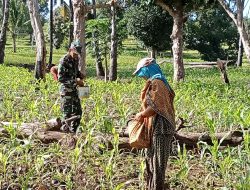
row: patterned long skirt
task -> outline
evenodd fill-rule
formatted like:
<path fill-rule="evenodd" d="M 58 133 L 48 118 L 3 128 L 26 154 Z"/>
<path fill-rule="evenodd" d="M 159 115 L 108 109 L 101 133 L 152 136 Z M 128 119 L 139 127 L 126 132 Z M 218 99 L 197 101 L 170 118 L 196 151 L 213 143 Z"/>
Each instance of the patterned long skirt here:
<path fill-rule="evenodd" d="M 172 128 L 168 128 L 164 127 L 165 129 L 162 128 L 164 123 L 167 124 L 161 120 L 164 120 L 161 117 L 160 121 L 157 119 L 155 127 L 153 134 L 152 143 L 151 147 L 146 150 L 146 163 L 147 185 L 147 189 L 150 190 L 165 190 L 165 173 L 167 165 L 167 162 L 170 154 L 171 146 L 173 135 L 172 130 L 170 131 L 164 131 Z M 161 133 L 164 132 L 166 133 Z"/>

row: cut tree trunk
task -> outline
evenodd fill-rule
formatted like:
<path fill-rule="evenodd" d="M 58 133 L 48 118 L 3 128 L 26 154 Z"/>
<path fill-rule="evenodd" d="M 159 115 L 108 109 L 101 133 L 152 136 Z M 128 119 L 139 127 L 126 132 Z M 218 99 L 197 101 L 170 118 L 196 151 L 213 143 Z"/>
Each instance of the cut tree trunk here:
<path fill-rule="evenodd" d="M 73 138 L 77 138 L 73 135 L 75 134 L 70 134 L 59 131 L 62 124 L 60 119 L 52 119 L 48 121 L 43 123 L 26 123 L 20 124 L 8 122 L 0 122 L 0 135 L 8 136 L 8 131 L 6 127 L 7 126 L 15 128 L 17 130 L 18 138 L 25 138 L 31 136 L 40 140 L 44 143 L 58 142 L 70 136 Z M 198 147 L 198 142 L 205 142 L 209 145 L 213 145 L 212 141 L 212 137 L 206 133 L 188 133 L 176 132 L 174 136 L 176 141 L 181 145 L 185 144 L 186 148 L 190 149 Z M 247 130 L 243 132 L 241 131 L 235 131 L 216 133 L 214 137 L 220 142 L 221 140 L 220 146 L 236 146 L 241 144 L 244 140 L 244 133 L 250 133 Z M 119 148 L 131 150 L 132 149 L 128 142 L 128 135 L 127 131 L 119 134 L 120 137 Z M 112 136 L 107 137 L 101 139 L 104 139 L 111 149 L 112 148 L 111 143 Z"/>
<path fill-rule="evenodd" d="M 10 0 L 4 0 L 3 3 L 5 5 L 3 9 L 4 10 L 3 13 L 3 17 L 1 29 L 0 38 L 0 64 L 4 63 L 5 51 L 6 39 L 7 41 L 6 37 L 8 24 L 9 14 L 9 12 Z"/>
<path fill-rule="evenodd" d="M 219 59 L 217 61 L 217 65 L 221 73 L 222 78 L 225 83 L 229 85 L 230 83 L 228 78 L 226 69 L 227 61 L 223 61 Z"/>
<path fill-rule="evenodd" d="M 95 56 L 96 62 L 96 75 L 99 79 L 100 76 L 100 78 L 105 77 L 105 74 L 104 69 L 102 65 L 101 52 L 100 53 L 99 42 L 99 31 L 98 33 L 97 29 L 94 29 L 93 33 L 92 31 L 93 43 L 94 48 L 93 46 L 93 48 Z M 96 18 L 96 8 L 94 8 L 92 10 L 92 14 L 94 18 L 95 20 Z M 94 0 L 92 0 L 92 5 L 95 7 L 96 3 L 96 1 Z"/>
<path fill-rule="evenodd" d="M 86 15 L 85 5 L 84 1 L 80 0 L 72 0 L 73 7 L 74 13 L 74 40 L 79 40 L 82 46 L 82 50 L 80 56 L 79 65 L 79 69 L 85 78 L 86 76 L 86 53 L 85 34 L 85 13 Z"/>
<path fill-rule="evenodd" d="M 117 45 L 116 22 L 116 13 L 115 2 L 116 1 L 112 0 L 111 5 L 111 43 L 110 58 L 110 62 L 109 79 L 111 81 L 115 81 L 117 78 Z"/>
<path fill-rule="evenodd" d="M 32 27 L 34 32 L 36 44 L 36 57 L 35 74 L 35 78 L 39 80 L 41 79 L 45 79 L 46 65 L 46 49 L 44 35 L 39 13 L 38 2 L 37 0 L 27 0 L 27 2 L 29 10 L 30 18 Z"/>

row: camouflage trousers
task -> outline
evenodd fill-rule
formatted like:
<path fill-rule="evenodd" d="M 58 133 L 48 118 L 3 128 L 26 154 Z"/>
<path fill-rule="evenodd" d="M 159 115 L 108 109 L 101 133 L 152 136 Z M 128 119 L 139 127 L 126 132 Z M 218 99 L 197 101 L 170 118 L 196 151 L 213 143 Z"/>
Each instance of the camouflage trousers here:
<path fill-rule="evenodd" d="M 80 124 L 80 122 L 82 114 L 82 110 L 80 100 L 78 96 L 78 93 L 76 89 L 74 89 L 70 92 L 66 91 L 60 91 L 61 97 L 61 110 L 63 114 L 63 119 L 68 130 L 69 130 L 72 132 L 76 132 L 77 128 Z M 77 116 L 78 118 L 71 121 L 66 122 L 68 119 L 74 117 L 72 116 Z"/>

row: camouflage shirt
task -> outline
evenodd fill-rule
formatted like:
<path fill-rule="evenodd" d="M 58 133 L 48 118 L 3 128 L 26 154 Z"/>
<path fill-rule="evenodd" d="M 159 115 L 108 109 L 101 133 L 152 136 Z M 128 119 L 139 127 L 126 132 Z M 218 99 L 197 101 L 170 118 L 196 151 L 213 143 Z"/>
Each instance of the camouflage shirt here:
<path fill-rule="evenodd" d="M 79 61 L 78 59 L 74 59 L 68 54 L 66 54 L 60 61 L 60 62 L 58 66 L 58 81 L 64 85 L 68 87 L 75 87 L 76 85 L 76 78 L 81 78 L 82 80 L 81 74 L 78 68 Z"/>
<path fill-rule="evenodd" d="M 60 61 L 60 62 L 58 66 L 58 81 L 61 83 L 60 88 L 60 95 L 65 97 L 66 98 L 71 99 L 71 97 L 76 97 L 78 96 L 76 80 L 77 78 L 81 78 L 82 80 L 81 74 L 78 68 L 79 61 L 78 59 L 74 59 L 68 54 L 66 54 Z"/>

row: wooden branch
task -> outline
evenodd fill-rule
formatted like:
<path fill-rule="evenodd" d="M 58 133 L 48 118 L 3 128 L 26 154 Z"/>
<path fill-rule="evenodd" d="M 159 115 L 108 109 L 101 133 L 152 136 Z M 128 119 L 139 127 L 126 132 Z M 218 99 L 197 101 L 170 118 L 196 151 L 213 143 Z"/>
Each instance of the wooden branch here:
<path fill-rule="evenodd" d="M 122 7 L 115 1 L 111 1 L 105 4 L 101 4 L 91 5 L 85 6 L 85 11 L 88 12 L 89 12 L 93 9 L 106 8 L 111 8 L 109 7 L 114 6 L 120 8 Z"/>
<path fill-rule="evenodd" d="M 190 66 L 185 66 L 185 68 L 214 68 L 217 66 L 213 65 L 194 65 Z"/>
<path fill-rule="evenodd" d="M 205 65 L 212 66 L 212 65 L 217 66 L 217 62 L 184 62 L 184 65 L 191 66 Z M 160 61 L 159 60 L 158 64 L 162 64 L 163 63 L 168 62 L 172 63 L 174 61 L 171 59 L 164 59 Z M 231 62 L 234 60 L 222 60 L 220 61 L 227 62 Z"/>
<path fill-rule="evenodd" d="M 180 131 L 182 129 L 187 128 L 191 128 L 192 126 L 183 125 L 188 122 L 183 118 L 179 117 L 176 124 L 177 127 L 176 132 Z"/>
<path fill-rule="evenodd" d="M 218 0 L 221 5 L 227 13 L 232 19 L 237 26 L 237 22 L 236 17 L 230 9 L 226 4 L 224 0 Z"/>
<path fill-rule="evenodd" d="M 109 4 L 98 4 L 94 5 L 90 5 L 86 6 L 86 9 L 84 9 L 88 12 L 92 10 L 91 9 L 105 8 L 109 8 L 112 6 Z"/>
<path fill-rule="evenodd" d="M 155 0 L 155 4 L 160 6 L 165 10 L 173 17 L 175 17 L 176 13 L 173 8 L 166 4 L 166 2 L 165 4 L 163 0 Z"/>
<path fill-rule="evenodd" d="M 186 65 L 191 65 L 189 66 L 196 65 L 194 66 L 199 65 L 217 65 L 217 62 L 187 62 L 183 64 Z"/>

